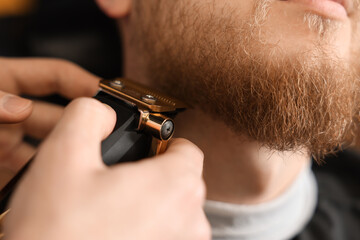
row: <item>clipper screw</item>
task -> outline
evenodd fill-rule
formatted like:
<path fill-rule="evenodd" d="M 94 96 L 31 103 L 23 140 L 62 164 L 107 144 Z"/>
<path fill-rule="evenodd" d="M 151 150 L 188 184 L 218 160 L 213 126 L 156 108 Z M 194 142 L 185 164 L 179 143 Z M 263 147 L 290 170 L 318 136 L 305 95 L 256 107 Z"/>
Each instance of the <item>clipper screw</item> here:
<path fill-rule="evenodd" d="M 161 130 L 161 138 L 165 140 L 168 140 L 172 135 L 174 131 L 174 125 L 173 121 L 169 120 L 168 120 L 162 125 Z"/>
<path fill-rule="evenodd" d="M 115 80 L 110 83 L 111 85 L 111 86 L 119 88 L 121 88 L 125 85 L 119 80 Z"/>
<path fill-rule="evenodd" d="M 152 105 L 156 103 L 157 100 L 154 96 L 150 95 L 146 95 L 142 97 L 142 100 L 147 103 Z"/>

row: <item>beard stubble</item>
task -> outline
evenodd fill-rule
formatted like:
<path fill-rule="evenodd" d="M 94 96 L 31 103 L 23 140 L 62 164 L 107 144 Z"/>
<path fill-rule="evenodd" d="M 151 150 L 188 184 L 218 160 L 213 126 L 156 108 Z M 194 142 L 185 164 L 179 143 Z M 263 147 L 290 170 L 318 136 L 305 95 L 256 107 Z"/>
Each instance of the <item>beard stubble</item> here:
<path fill-rule="evenodd" d="M 351 142 L 354 136 L 359 110 L 359 81 L 355 65 L 334 58 L 317 46 L 313 51 L 300 52 L 295 55 L 284 54 L 278 46 L 269 46 L 260 40 L 261 23 L 266 20 L 268 1 L 257 1 L 247 21 L 239 21 L 235 9 L 225 8 L 217 13 L 203 11 L 201 3 L 189 5 L 185 1 L 176 1 L 150 0 L 149 2 L 135 1 L 134 13 L 131 17 L 134 24 L 132 39 L 133 46 L 144 60 L 147 70 L 147 76 L 152 83 L 163 91 L 202 109 L 211 117 L 225 122 L 235 133 L 270 149 L 281 151 L 296 151 L 304 148 L 316 157 L 320 157 Z"/>

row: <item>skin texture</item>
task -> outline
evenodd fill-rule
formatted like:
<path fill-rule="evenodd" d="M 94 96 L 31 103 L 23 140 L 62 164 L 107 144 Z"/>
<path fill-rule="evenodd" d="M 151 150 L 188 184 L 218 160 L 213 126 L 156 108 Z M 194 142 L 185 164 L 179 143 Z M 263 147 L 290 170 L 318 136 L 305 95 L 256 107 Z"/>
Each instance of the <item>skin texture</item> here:
<path fill-rule="evenodd" d="M 98 88 L 98 78 L 75 65 L 66 61 L 50 59 L 9 59 L 1 58 L 0 109 L 0 164 L 1 184 L 4 185 L 29 159 L 35 151 L 33 147 L 22 141 L 23 134 L 27 134 L 40 139 L 47 137 L 40 146 L 34 159 L 12 196 L 9 207 L 11 209 L 2 228 L 6 238 L 11 240 L 26 239 L 53 239 L 157 239 L 186 239 L 205 240 L 210 239 L 210 228 L 202 208 L 205 197 L 205 186 L 202 178 L 203 154 L 195 145 L 184 139 L 176 139 L 171 142 L 167 152 L 159 156 L 134 163 L 108 167 L 103 164 L 101 157 L 101 141 L 111 133 L 116 121 L 115 112 L 109 107 L 92 98 L 78 97 L 94 95 Z M 77 98 L 64 109 L 58 106 L 31 101 L 15 96 L 19 94 L 41 96 L 55 92 L 70 98 Z"/>
<path fill-rule="evenodd" d="M 293 181 L 299 172 L 309 163 L 310 155 L 316 156 L 318 160 L 325 154 L 344 144 L 351 142 L 358 113 L 359 87 L 358 69 L 359 40 L 358 20 L 359 16 L 358 1 L 354 1 L 353 7 L 345 19 L 336 19 L 321 15 L 294 1 L 260 0 L 234 0 L 226 1 L 206 0 L 197 1 L 193 0 L 164 1 L 160 0 L 139 1 L 123 0 L 114 1 L 98 0 L 100 7 L 111 16 L 119 19 L 119 25 L 124 38 L 126 76 L 158 88 L 190 103 L 195 107 L 177 118 L 177 134 L 195 142 L 205 153 L 204 177 L 208 186 L 208 199 L 237 203 L 254 204 L 269 201 L 283 192 Z M 116 12 L 119 6 L 127 7 L 127 14 Z"/>
<path fill-rule="evenodd" d="M 349 49 L 337 47 L 338 41 L 330 38 L 336 34 L 344 34 L 351 29 L 345 24 L 339 27 L 337 22 L 331 23 L 323 30 L 312 38 L 313 43 L 303 44 L 294 50 L 282 36 L 286 34 L 292 36 L 287 26 L 280 26 L 281 32 L 270 33 L 277 20 L 283 20 L 283 14 L 277 8 L 290 14 L 294 11 L 286 5 L 278 6 L 278 1 L 256 1 L 250 11 L 238 14 L 235 9 L 243 9 L 239 2 L 221 3 L 216 2 L 212 5 L 190 1 L 164 2 L 154 1 L 152 5 L 142 1 L 134 3 L 134 12 L 129 19 L 134 21 L 134 32 L 131 36 L 134 48 L 141 50 L 148 61 L 146 65 L 150 80 L 174 95 L 202 108 L 208 113 L 227 123 L 237 134 L 246 136 L 272 149 L 283 151 L 304 147 L 314 154 L 326 153 L 345 142 L 344 138 L 348 135 L 353 124 L 353 119 L 358 113 L 358 85 L 357 76 L 350 61 L 339 61 L 338 58 L 345 59 L 349 58 Z M 290 17 L 290 23 L 294 25 L 301 20 L 306 21 L 309 14 L 303 13 L 304 17 Z M 151 8 L 157 4 L 160 10 L 156 16 Z M 340 38 L 341 44 L 350 44 L 348 39 Z M 196 10 L 200 17 L 194 19 Z M 146 20 L 153 16 L 151 24 Z M 308 24 L 303 23 L 306 29 Z M 188 26 L 184 27 L 184 21 Z"/>
<path fill-rule="evenodd" d="M 0 63 L 3 67 L 0 72 L 0 78 L 3 79 L 0 84 L 0 172 L 1 178 L 0 186 L 4 186 L 12 177 L 31 157 L 35 152 L 35 148 L 22 141 L 25 134 L 39 140 L 45 138 L 62 115 L 63 111 L 62 107 L 44 102 L 32 101 L 18 97 L 16 96 L 22 94 L 37 96 L 44 96 L 53 93 L 58 93 L 71 99 L 82 96 L 92 96 L 97 92 L 98 78 L 73 64 L 65 61 L 52 59 L 10 59 L 0 58 Z M 8 99 L 13 99 L 9 106 Z"/>

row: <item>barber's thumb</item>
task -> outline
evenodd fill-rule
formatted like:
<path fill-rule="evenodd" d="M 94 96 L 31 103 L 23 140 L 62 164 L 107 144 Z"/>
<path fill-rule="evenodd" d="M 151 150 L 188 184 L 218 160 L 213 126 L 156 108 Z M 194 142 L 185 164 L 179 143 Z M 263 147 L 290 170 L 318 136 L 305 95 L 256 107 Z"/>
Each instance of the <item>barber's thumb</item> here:
<path fill-rule="evenodd" d="M 112 108 L 92 98 L 78 98 L 70 103 L 65 109 L 64 115 L 55 128 L 50 137 L 54 137 L 68 141 L 84 141 L 90 144 L 99 142 L 106 138 L 112 131 L 115 125 L 116 119 L 116 114 Z"/>
<path fill-rule="evenodd" d="M 49 153 L 53 156 L 55 162 L 59 155 L 59 161 L 63 163 L 66 162 L 70 165 L 77 162 L 82 159 L 87 159 L 86 164 L 87 165 L 91 166 L 91 161 L 89 159 L 94 159 L 94 156 L 99 156 L 101 151 L 101 141 L 105 139 L 112 131 L 116 122 L 116 115 L 114 110 L 108 106 L 92 98 L 78 98 L 70 103 L 65 109 L 63 116 L 47 139 L 42 146 L 38 155 Z M 95 162 L 95 164 L 99 164 L 101 162 Z"/>
<path fill-rule="evenodd" d="M 30 116 L 32 111 L 32 101 L 21 97 L 4 92 L 0 91 L 0 123 L 16 123 L 20 122 L 24 120 Z"/>

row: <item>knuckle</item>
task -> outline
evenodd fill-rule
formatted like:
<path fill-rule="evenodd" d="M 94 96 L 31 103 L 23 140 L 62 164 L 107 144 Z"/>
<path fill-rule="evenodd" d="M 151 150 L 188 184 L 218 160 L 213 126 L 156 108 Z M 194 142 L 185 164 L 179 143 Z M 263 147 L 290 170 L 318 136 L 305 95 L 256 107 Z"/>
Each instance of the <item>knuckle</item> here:
<path fill-rule="evenodd" d="M 177 154 L 177 158 L 185 160 L 186 161 L 182 161 L 179 163 L 185 167 L 186 167 L 186 171 L 191 170 L 197 170 L 202 169 L 204 156 L 203 152 L 195 145 L 189 141 L 185 139 L 176 139 L 172 144 L 172 148 L 176 150 L 173 152 Z"/>
<path fill-rule="evenodd" d="M 55 59 L 55 58 L 51 60 L 55 66 L 56 65 L 58 68 L 66 70 L 69 69 L 75 68 L 77 65 L 72 62 L 69 61 L 64 59 Z"/>
<path fill-rule="evenodd" d="M 196 231 L 197 231 L 195 239 L 200 240 L 210 240 L 211 238 L 211 227 L 205 217 L 200 224 Z"/>
<path fill-rule="evenodd" d="M 82 71 L 82 69 L 80 66 L 73 62 L 67 60 L 61 59 L 54 59 L 54 63 L 57 68 L 58 69 L 62 71 L 59 71 L 60 75 L 59 77 L 65 79 L 70 78 L 75 75 L 80 71 Z"/>
<path fill-rule="evenodd" d="M 194 191 L 195 193 L 197 188 L 198 182 L 197 184 L 197 179 L 195 179 L 195 177 L 190 176 L 186 178 L 182 181 L 182 189 L 184 193 L 193 195 Z"/>
<path fill-rule="evenodd" d="M 201 203 L 204 197 L 205 193 L 205 189 L 203 184 L 201 180 L 195 177 L 191 176 L 185 178 L 179 183 L 178 184 L 177 189 L 181 189 L 177 193 L 181 194 L 181 198 L 190 199 L 188 200 L 192 199 L 192 202 L 197 202 L 201 201 Z"/>
<path fill-rule="evenodd" d="M 199 186 L 197 190 L 197 196 L 201 201 L 202 203 L 205 200 L 206 196 L 206 186 L 204 181 L 202 180 L 201 179 Z"/>
<path fill-rule="evenodd" d="M 57 69 L 59 79 L 66 79 L 68 78 L 75 72 L 80 68 L 78 65 L 70 61 L 63 59 L 58 59 L 54 58 L 49 60 L 53 65 L 55 69 Z M 55 80 L 54 84 L 58 84 L 57 80 L 56 82 Z"/>
<path fill-rule="evenodd" d="M 178 144 L 182 144 L 184 147 L 183 154 L 187 156 L 191 156 L 191 158 L 200 159 L 201 161 L 204 157 L 204 155 L 200 148 L 198 147 L 193 143 L 186 139 L 180 138 L 181 139 L 177 139 L 178 143 Z"/>
<path fill-rule="evenodd" d="M 19 144 L 22 139 L 23 135 L 20 129 L 0 129 L 0 155 L 2 155 L 12 149 Z"/>
<path fill-rule="evenodd" d="M 204 182 L 200 180 L 196 183 L 195 188 L 193 193 L 193 197 L 194 201 L 196 204 L 200 204 L 202 206 L 205 200 L 206 194 L 206 188 Z"/>

